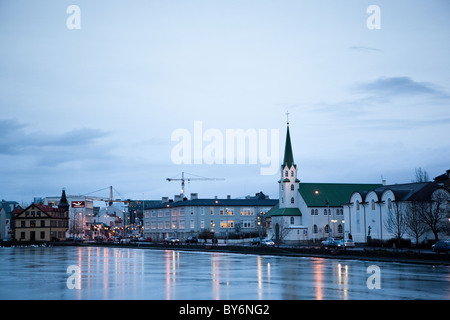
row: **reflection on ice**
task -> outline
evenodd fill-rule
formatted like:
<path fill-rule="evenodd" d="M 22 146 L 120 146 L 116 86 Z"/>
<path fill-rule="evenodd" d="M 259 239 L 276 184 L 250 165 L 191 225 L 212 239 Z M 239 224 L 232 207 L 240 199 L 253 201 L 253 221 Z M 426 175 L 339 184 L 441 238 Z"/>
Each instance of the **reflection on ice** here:
<path fill-rule="evenodd" d="M 450 299 L 450 267 L 380 262 L 375 264 L 380 268 L 381 289 L 370 290 L 366 285 L 368 267 L 376 262 L 348 260 L 248 255 L 217 253 L 94 247 L 36 247 L 32 248 L 0 248 L 0 299 L 226 299 L 318 299 Z M 80 286 L 76 288 L 75 281 L 79 282 Z"/>

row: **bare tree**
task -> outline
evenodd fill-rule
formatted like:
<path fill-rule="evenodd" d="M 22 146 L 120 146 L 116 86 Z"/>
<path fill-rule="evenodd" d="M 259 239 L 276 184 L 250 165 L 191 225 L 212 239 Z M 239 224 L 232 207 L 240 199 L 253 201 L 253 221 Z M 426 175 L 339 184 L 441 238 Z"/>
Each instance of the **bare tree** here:
<path fill-rule="evenodd" d="M 274 241 L 277 246 L 278 246 L 282 243 L 286 236 L 290 233 L 291 229 L 289 228 L 288 227 L 288 223 L 282 219 L 283 220 L 280 220 L 285 222 L 281 225 L 278 223 L 276 223 L 275 228 L 275 237 Z"/>
<path fill-rule="evenodd" d="M 424 207 L 422 213 L 422 218 L 433 233 L 437 242 L 439 240 L 438 235 L 441 229 L 445 229 L 444 224 L 445 220 L 444 219 L 446 215 L 445 212 L 446 206 L 449 199 L 447 191 L 439 190 L 434 193 L 431 200 L 423 203 Z"/>
<path fill-rule="evenodd" d="M 416 246 L 418 247 L 419 239 L 423 234 L 429 230 L 429 228 L 427 224 L 423 218 L 423 213 L 426 208 L 426 203 L 421 202 L 417 201 L 413 201 L 407 204 L 407 212 L 405 216 L 406 229 L 406 233 L 411 236 L 415 238 L 416 242 Z"/>
<path fill-rule="evenodd" d="M 400 244 L 400 240 L 403 236 L 406 230 L 406 224 L 405 203 L 397 201 L 392 201 L 392 208 L 388 210 L 387 218 L 384 222 L 386 228 L 390 233 L 394 234 L 395 240 L 396 238 L 398 242 L 398 246 Z"/>
<path fill-rule="evenodd" d="M 430 180 L 429 176 L 426 170 L 424 170 L 420 167 L 415 169 L 415 176 L 416 178 L 414 182 L 429 182 Z"/>

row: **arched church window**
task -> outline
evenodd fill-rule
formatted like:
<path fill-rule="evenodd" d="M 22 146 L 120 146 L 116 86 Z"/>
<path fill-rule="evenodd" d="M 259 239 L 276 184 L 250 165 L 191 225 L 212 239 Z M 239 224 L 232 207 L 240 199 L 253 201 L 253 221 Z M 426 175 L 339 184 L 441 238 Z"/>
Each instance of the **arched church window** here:
<path fill-rule="evenodd" d="M 294 184 L 291 184 L 291 191 L 294 191 Z"/>
<path fill-rule="evenodd" d="M 316 224 L 314 224 L 313 229 L 313 233 L 318 233 L 318 228 Z"/>
<path fill-rule="evenodd" d="M 290 217 L 290 224 L 294 224 L 294 217 Z"/>
<path fill-rule="evenodd" d="M 339 224 L 338 227 L 338 233 L 343 233 L 343 228 L 341 224 Z"/>
<path fill-rule="evenodd" d="M 294 171 L 292 169 L 291 173 L 291 177 L 294 177 Z"/>
<path fill-rule="evenodd" d="M 314 209 L 311 209 L 311 215 L 314 215 Z"/>
<path fill-rule="evenodd" d="M 318 215 L 318 209 L 315 209 L 315 215 Z"/>
<path fill-rule="evenodd" d="M 291 204 L 294 204 L 294 197 L 291 197 Z"/>
<path fill-rule="evenodd" d="M 288 171 L 286 169 L 285 173 L 285 177 L 288 177 Z"/>

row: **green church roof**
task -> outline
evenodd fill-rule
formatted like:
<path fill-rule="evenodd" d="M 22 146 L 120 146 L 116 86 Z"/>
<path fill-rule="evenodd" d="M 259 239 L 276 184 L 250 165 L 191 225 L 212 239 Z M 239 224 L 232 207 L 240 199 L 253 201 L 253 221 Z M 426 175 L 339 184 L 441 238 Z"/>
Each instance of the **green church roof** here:
<path fill-rule="evenodd" d="M 307 206 L 312 207 L 340 206 L 349 201 L 353 192 L 358 191 L 367 191 L 375 189 L 381 186 L 381 184 L 357 184 L 335 183 L 299 183 L 299 191 Z"/>
<path fill-rule="evenodd" d="M 302 215 L 301 211 L 297 208 L 279 208 L 279 205 L 277 204 L 270 210 L 265 214 L 266 217 L 281 216 L 302 216 Z"/>

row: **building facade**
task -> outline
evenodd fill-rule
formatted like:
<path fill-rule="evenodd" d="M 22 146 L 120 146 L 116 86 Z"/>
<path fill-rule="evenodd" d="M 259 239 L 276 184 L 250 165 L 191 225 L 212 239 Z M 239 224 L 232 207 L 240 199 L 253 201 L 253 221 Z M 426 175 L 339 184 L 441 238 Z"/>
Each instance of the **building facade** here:
<path fill-rule="evenodd" d="M 363 191 L 358 191 L 353 193 L 344 207 L 345 232 L 348 237 L 352 237 L 355 242 L 365 242 L 369 239 L 387 240 L 400 237 L 415 241 L 436 240 L 441 236 L 448 237 L 450 228 L 450 194 L 447 189 L 433 182 L 414 183 L 387 185 Z M 434 230 L 425 222 L 423 218 L 436 225 Z"/>
<path fill-rule="evenodd" d="M 13 226 L 14 220 L 13 211 L 20 206 L 18 204 L 16 201 L 10 201 L 2 200 L 0 203 L 0 241 L 2 240 L 7 241 L 12 239 L 13 233 Z"/>
<path fill-rule="evenodd" d="M 278 203 L 278 200 L 270 199 L 260 192 L 254 197 L 249 197 L 245 199 L 231 199 L 231 196 L 224 199 L 199 199 L 197 194 L 191 194 L 191 199 L 177 197 L 177 201 L 172 201 L 165 197 L 161 203 L 145 210 L 144 212 L 143 237 L 150 238 L 154 241 L 160 241 L 169 237 L 176 237 L 183 241 L 189 236 L 193 236 L 200 237 L 205 234 L 209 237 L 228 239 L 240 237 L 246 237 L 257 234 L 264 233 L 262 221 L 264 216 L 274 205 Z"/>
<path fill-rule="evenodd" d="M 90 230 L 90 225 L 94 223 L 94 205 L 93 200 L 85 196 L 67 195 L 66 198 L 69 205 L 69 210 L 68 214 L 69 218 L 69 222 L 66 237 L 69 238 L 85 238 L 89 234 Z M 60 202 L 60 197 L 46 197 L 42 200 L 44 205 L 52 207 L 58 206 Z"/>
<path fill-rule="evenodd" d="M 66 240 L 66 235 L 69 225 L 69 205 L 66 198 L 65 191 L 63 191 L 58 207 L 52 207 L 34 203 L 24 209 L 18 208 L 13 212 L 15 216 L 14 227 L 15 240 L 20 241 L 42 242 Z"/>

